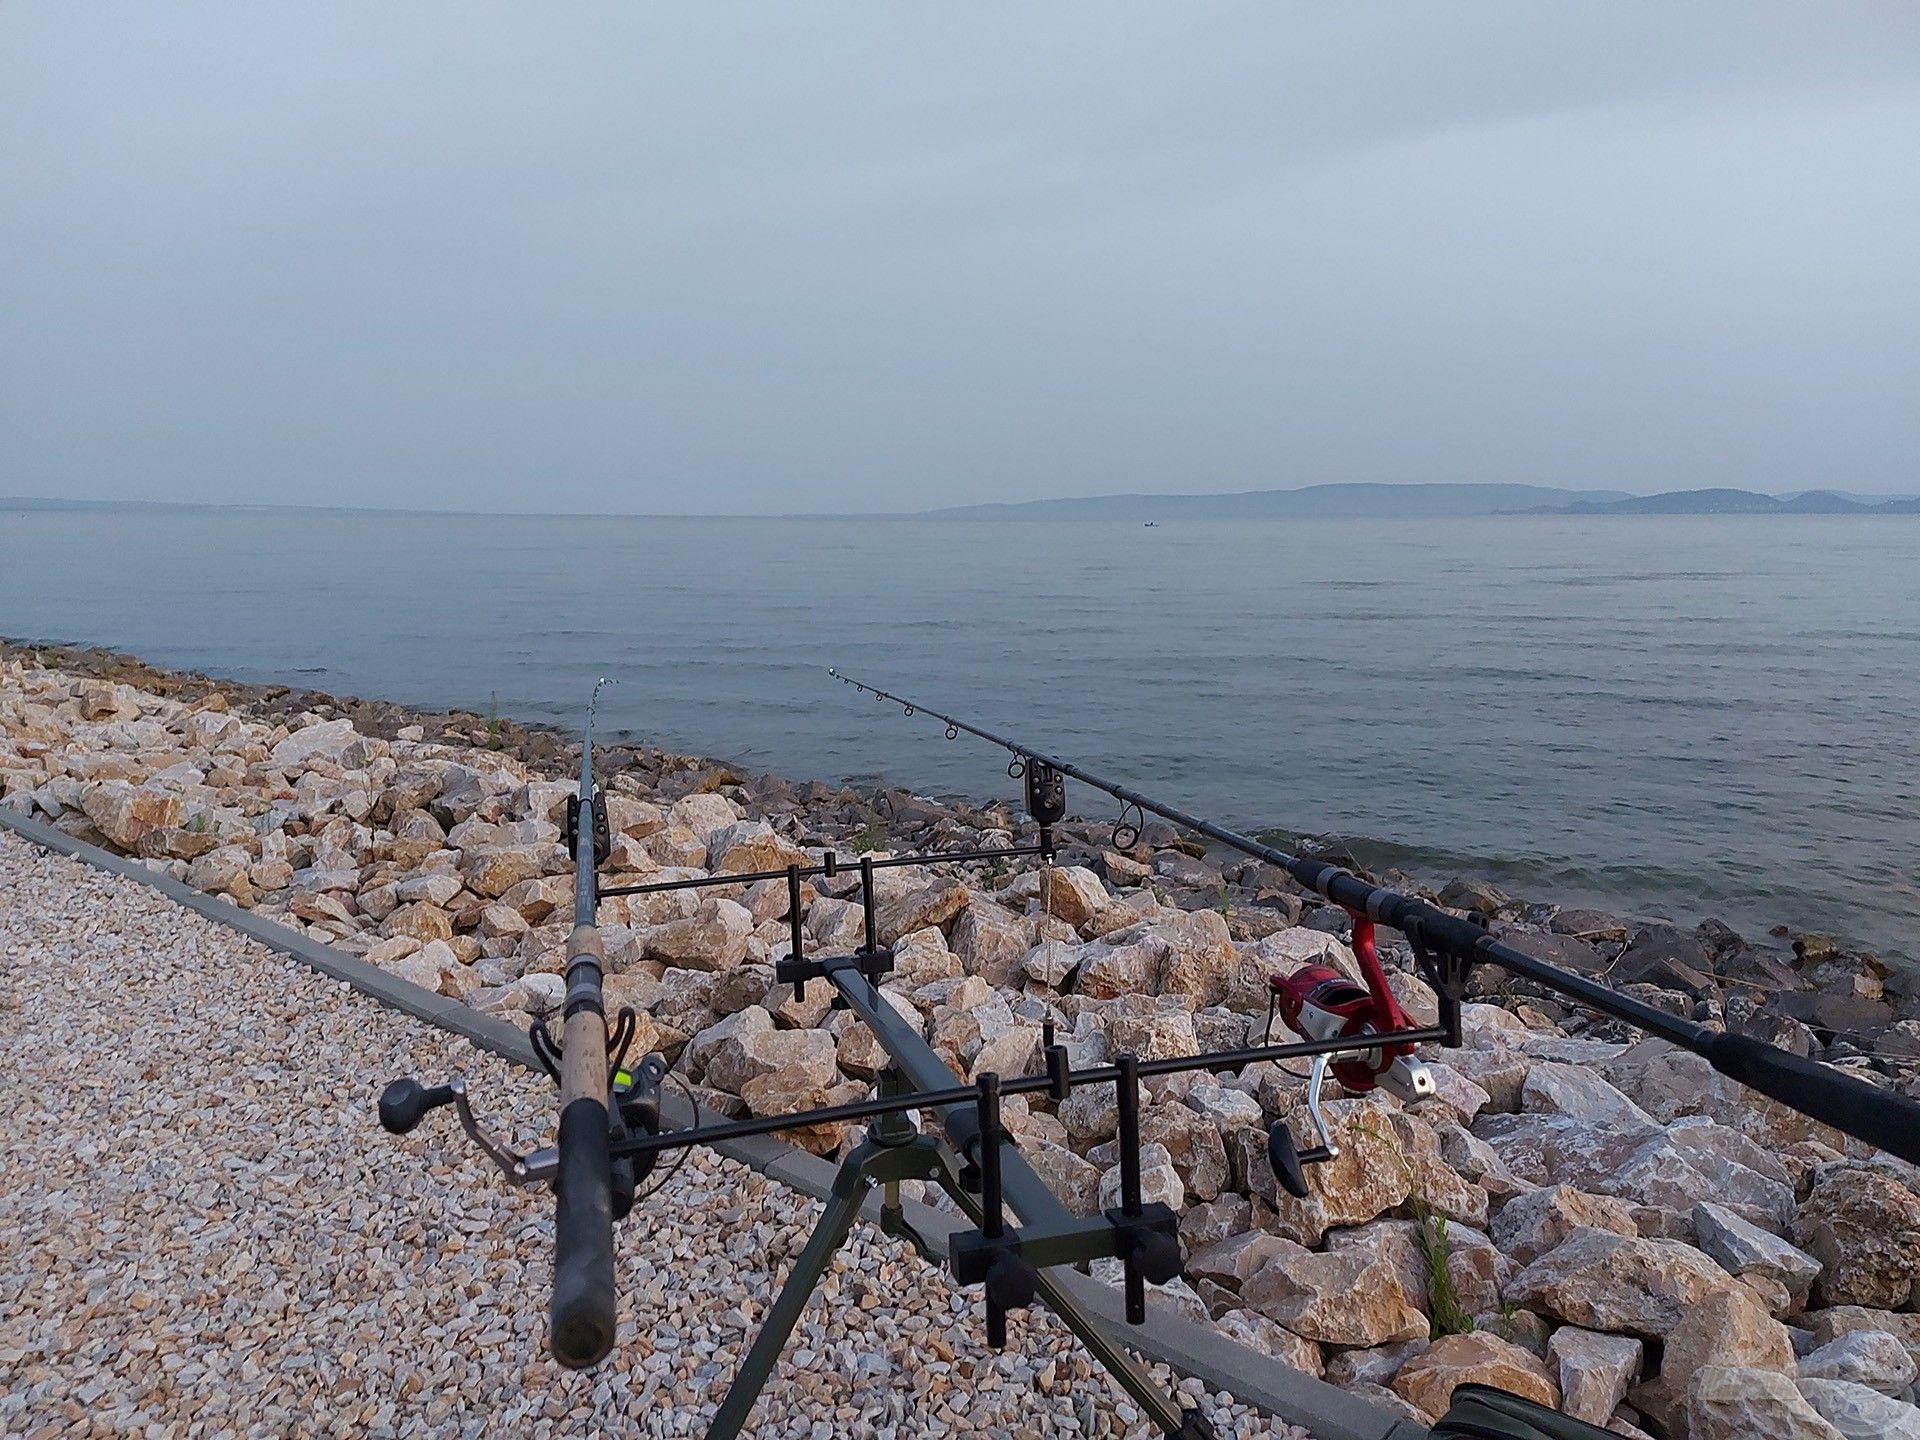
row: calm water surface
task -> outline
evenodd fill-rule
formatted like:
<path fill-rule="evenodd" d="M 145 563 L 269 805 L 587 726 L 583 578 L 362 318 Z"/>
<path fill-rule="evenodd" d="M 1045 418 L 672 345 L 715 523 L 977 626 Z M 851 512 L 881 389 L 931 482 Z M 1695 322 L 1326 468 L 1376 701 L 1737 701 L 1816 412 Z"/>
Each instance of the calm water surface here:
<path fill-rule="evenodd" d="M 882 777 L 929 792 L 1013 793 L 993 752 L 880 708 L 825 677 L 829 664 L 972 717 L 1241 827 L 1377 839 L 1396 863 L 1434 875 L 1477 872 L 1523 895 L 1691 920 L 1713 912 L 1755 931 L 1780 922 L 1839 932 L 1912 959 L 1920 910 L 1920 519 L 1620 517 L 1186 524 L 446 517 L 232 511 L 0 514 L 0 634 L 111 644 L 160 663 L 438 706 L 456 705 L 573 725 L 597 673 L 621 678 L 602 706 L 610 723 L 674 748 L 735 758 L 795 776 Z M 1108 814 L 1104 800 L 1080 791 L 1083 813 Z"/>

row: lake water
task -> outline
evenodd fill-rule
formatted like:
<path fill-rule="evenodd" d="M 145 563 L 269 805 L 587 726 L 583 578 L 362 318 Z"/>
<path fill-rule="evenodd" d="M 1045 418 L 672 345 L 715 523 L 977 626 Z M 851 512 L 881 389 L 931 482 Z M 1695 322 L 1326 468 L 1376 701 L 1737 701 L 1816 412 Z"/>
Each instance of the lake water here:
<path fill-rule="evenodd" d="M 574 725 L 596 674 L 617 675 L 602 721 L 672 748 L 730 757 L 797 777 L 883 777 L 927 792 L 1014 793 L 994 752 L 857 695 L 826 677 L 834 665 L 1244 828 L 1369 838 L 1391 862 L 1435 876 L 1476 872 L 1521 895 L 1688 920 L 1715 913 L 1752 932 L 1782 922 L 1846 935 L 1907 959 L 1920 957 L 1920 518 L 1554 517 L 1192 524 L 434 516 L 252 511 L 0 512 L 0 635 L 102 643 L 171 665 L 436 706 L 458 706 Z M 1077 791 L 1082 814 L 1112 814 L 1103 796 Z"/>

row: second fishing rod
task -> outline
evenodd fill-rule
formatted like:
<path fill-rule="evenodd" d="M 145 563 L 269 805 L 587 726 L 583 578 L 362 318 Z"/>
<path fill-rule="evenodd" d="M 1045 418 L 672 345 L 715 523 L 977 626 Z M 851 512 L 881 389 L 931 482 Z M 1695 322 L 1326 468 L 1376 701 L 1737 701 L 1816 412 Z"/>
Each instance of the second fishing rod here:
<path fill-rule="evenodd" d="M 1476 922 L 1419 899 L 1371 883 L 1332 863 L 1286 852 L 995 731 L 830 668 L 830 677 L 899 707 L 910 717 L 920 713 L 945 724 L 949 740 L 963 732 L 1010 752 L 1014 766 L 1041 764 L 1143 812 L 1155 814 L 1231 849 L 1283 869 L 1300 885 L 1352 913 L 1405 934 L 1439 1001 L 1440 1023 L 1453 1047 L 1460 1043 L 1460 1008 L 1473 967 L 1487 962 L 1705 1058 L 1719 1072 L 1834 1128 L 1920 1165 L 1920 1103 L 1886 1092 L 1864 1081 L 1748 1037 L 1722 1032 L 1670 1014 L 1589 979 L 1533 957 L 1498 939 Z"/>

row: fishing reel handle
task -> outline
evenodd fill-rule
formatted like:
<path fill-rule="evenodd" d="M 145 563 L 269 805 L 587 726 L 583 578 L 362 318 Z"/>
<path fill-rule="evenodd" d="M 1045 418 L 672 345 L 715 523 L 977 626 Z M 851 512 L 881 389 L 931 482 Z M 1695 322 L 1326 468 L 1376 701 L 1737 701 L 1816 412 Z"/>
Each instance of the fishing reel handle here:
<path fill-rule="evenodd" d="M 378 1103 L 378 1117 L 383 1128 L 391 1134 L 401 1135 L 411 1132 L 431 1110 L 454 1102 L 458 1093 L 452 1083 L 427 1088 L 411 1077 L 403 1077 L 390 1082 L 381 1093 Z"/>

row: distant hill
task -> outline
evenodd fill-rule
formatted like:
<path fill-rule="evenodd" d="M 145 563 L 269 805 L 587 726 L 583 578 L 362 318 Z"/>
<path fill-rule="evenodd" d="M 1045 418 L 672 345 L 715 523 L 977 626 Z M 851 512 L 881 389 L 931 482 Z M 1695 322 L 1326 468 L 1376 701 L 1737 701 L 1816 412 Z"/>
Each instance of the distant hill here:
<path fill-rule="evenodd" d="M 928 512 L 931 517 L 961 519 L 1238 519 L 1284 517 L 1418 517 L 1480 515 L 1565 508 L 1577 503 L 1601 504 L 1633 498 L 1625 491 L 1577 491 L 1521 484 L 1350 484 L 1320 484 L 1296 489 L 1186 495 L 1125 494 L 955 507 Z"/>
<path fill-rule="evenodd" d="M 1565 513 L 1591 514 L 1920 514 L 1920 500 L 1908 497 L 1874 500 L 1827 491 L 1808 491 L 1789 496 L 1772 496 L 1740 489 L 1716 488 L 1671 492 L 1650 496 L 1601 501 L 1584 500 L 1562 507 Z"/>
<path fill-rule="evenodd" d="M 1317 485 L 1296 489 L 1189 495 L 1122 494 L 955 507 L 927 512 L 930 519 L 1224 520 L 1274 518 L 1409 518 L 1506 514 L 1920 514 L 1920 499 L 1909 496 L 1881 498 L 1818 490 L 1777 496 L 1733 488 L 1700 489 L 1639 496 L 1620 491 L 1580 491 L 1520 484 L 1350 484 Z"/>

